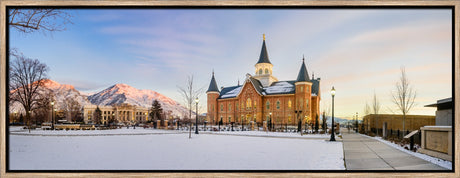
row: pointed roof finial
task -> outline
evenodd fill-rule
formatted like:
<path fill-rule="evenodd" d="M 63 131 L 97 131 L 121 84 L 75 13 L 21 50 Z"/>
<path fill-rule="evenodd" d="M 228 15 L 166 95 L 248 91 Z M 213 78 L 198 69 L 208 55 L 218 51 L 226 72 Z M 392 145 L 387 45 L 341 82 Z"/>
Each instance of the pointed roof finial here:
<path fill-rule="evenodd" d="M 302 63 L 298 76 L 296 81 L 299 82 L 307 81 L 310 82 L 310 80 L 308 72 L 306 68 L 306 66 L 304 61 L 304 57 L 303 55 Z"/>
<path fill-rule="evenodd" d="M 214 69 L 212 69 L 212 74 L 214 77 Z"/>
<path fill-rule="evenodd" d="M 263 39 L 265 42 L 265 34 L 263 34 Z"/>
<path fill-rule="evenodd" d="M 304 62 L 305 58 L 304 59 L 304 55 L 303 53 L 303 57 L 302 61 Z"/>

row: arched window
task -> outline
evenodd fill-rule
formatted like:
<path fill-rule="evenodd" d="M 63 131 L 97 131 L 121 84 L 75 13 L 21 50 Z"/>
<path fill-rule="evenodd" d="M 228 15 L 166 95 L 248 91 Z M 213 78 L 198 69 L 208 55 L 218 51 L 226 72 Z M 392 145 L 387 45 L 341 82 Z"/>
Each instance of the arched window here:
<path fill-rule="evenodd" d="M 266 103 L 266 108 L 269 109 L 270 109 L 270 102 L 268 100 Z"/>
<path fill-rule="evenodd" d="M 223 104 L 221 104 L 221 111 L 223 111 Z"/>
<path fill-rule="evenodd" d="M 256 109 L 257 103 L 258 102 L 254 101 L 254 109 Z"/>
<path fill-rule="evenodd" d="M 228 104 L 228 110 L 231 111 L 231 104 Z"/>
<path fill-rule="evenodd" d="M 303 86 L 300 86 L 300 91 L 303 92 Z"/>
<path fill-rule="evenodd" d="M 252 102 L 250 98 L 248 98 L 246 102 L 246 108 L 249 109 L 251 108 L 252 104 Z"/>
<path fill-rule="evenodd" d="M 276 103 L 276 108 L 279 109 L 280 109 L 280 103 L 279 99 Z"/>
<path fill-rule="evenodd" d="M 309 99 L 306 99 L 306 108 L 308 108 L 309 104 Z"/>
<path fill-rule="evenodd" d="M 292 105 L 292 103 L 290 99 L 288 102 L 288 108 L 291 109 Z"/>
<path fill-rule="evenodd" d="M 244 103 L 245 102 L 241 101 L 241 110 L 245 109 L 244 108 Z"/>
<path fill-rule="evenodd" d="M 260 68 L 258 73 L 260 74 L 263 74 L 263 70 L 261 69 Z"/>
<path fill-rule="evenodd" d="M 269 74 L 269 71 L 266 67 L 265 72 L 265 74 Z"/>
<path fill-rule="evenodd" d="M 291 124 L 292 120 L 290 114 L 288 117 L 288 124 Z"/>

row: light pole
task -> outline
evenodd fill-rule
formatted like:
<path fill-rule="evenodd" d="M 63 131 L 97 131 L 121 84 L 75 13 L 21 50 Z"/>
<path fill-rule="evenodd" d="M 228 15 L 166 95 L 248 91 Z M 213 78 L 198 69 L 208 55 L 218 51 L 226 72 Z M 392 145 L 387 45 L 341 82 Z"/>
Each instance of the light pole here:
<path fill-rule="evenodd" d="M 356 133 L 358 133 L 358 112 L 356 112 Z"/>
<path fill-rule="evenodd" d="M 333 86 L 331 91 L 332 99 L 332 132 L 331 136 L 330 141 L 336 141 L 335 138 L 334 122 L 334 102 L 335 90 Z"/>
<path fill-rule="evenodd" d="M 198 129 L 198 104 L 199 100 L 197 96 L 195 100 L 196 104 L 196 121 L 195 126 L 196 126 L 195 130 L 195 134 L 199 134 Z"/>
<path fill-rule="evenodd" d="M 54 130 L 54 126 L 56 118 L 56 113 L 57 109 L 55 108 L 54 107 L 53 118 L 53 128 Z"/>
<path fill-rule="evenodd" d="M 54 107 L 54 101 L 51 101 L 52 108 L 51 112 L 52 110 L 52 114 L 51 116 L 52 118 L 51 117 L 52 126 L 51 130 L 54 130 L 54 111 L 53 113 Z"/>

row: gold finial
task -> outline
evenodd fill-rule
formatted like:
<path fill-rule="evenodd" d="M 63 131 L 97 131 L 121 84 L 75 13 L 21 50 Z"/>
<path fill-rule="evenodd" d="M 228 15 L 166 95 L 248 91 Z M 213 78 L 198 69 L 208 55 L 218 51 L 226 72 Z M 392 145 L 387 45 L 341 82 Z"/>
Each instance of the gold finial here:
<path fill-rule="evenodd" d="M 263 39 L 265 42 L 265 34 L 263 34 Z"/>

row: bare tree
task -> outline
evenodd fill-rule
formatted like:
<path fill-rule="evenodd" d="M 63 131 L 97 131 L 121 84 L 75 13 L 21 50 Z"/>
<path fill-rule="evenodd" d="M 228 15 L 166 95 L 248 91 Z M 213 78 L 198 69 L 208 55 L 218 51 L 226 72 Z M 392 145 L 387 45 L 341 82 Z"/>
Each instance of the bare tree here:
<path fill-rule="evenodd" d="M 203 92 L 203 87 L 196 89 L 194 85 L 194 79 L 193 75 L 189 75 L 188 77 L 187 75 L 187 80 L 184 88 L 179 86 L 178 87 L 179 92 L 183 98 L 186 108 L 189 109 L 189 114 L 188 118 L 191 119 L 192 117 L 192 110 L 194 109 L 193 105 L 194 106 L 195 99 L 199 97 Z"/>
<path fill-rule="evenodd" d="M 398 110 L 403 114 L 403 137 L 405 134 L 405 120 L 406 116 L 412 108 L 414 105 L 416 96 L 416 92 L 412 86 L 411 86 L 409 81 L 406 75 L 404 67 L 401 67 L 401 75 L 399 81 L 395 84 L 396 90 L 397 91 L 392 92 L 392 97 L 393 101 L 397 106 Z"/>
<path fill-rule="evenodd" d="M 9 70 L 10 70 L 10 86 L 12 90 L 10 92 L 10 99 L 13 103 L 18 102 L 22 105 L 25 111 L 27 123 L 30 133 L 30 116 L 31 112 L 40 107 L 39 103 L 43 98 L 39 92 L 39 88 L 44 85 L 45 79 L 47 79 L 47 73 L 49 69 L 46 64 L 42 63 L 37 59 L 31 59 L 16 51 L 17 50 L 11 50 L 10 54 L 13 60 L 11 63 Z"/>
<path fill-rule="evenodd" d="M 375 91 L 374 90 L 374 94 L 372 102 L 372 110 L 374 115 L 375 113 L 376 121 L 376 128 L 377 126 L 376 131 L 377 136 L 379 132 L 378 121 L 378 117 L 379 111 L 381 107 L 380 103 L 376 95 Z"/>
<path fill-rule="evenodd" d="M 187 109 L 189 109 L 189 114 L 188 119 L 190 119 L 192 118 L 192 114 L 193 104 L 196 98 L 198 98 L 203 92 L 203 87 L 198 89 L 194 88 L 194 84 L 193 75 L 189 75 L 188 77 L 187 75 L 187 80 L 184 88 L 179 86 L 178 87 L 179 92 L 183 98 L 185 104 Z M 190 121 L 189 128 L 189 138 L 191 138 L 191 123 Z"/>
<path fill-rule="evenodd" d="M 64 10 L 58 9 L 32 9 L 14 8 L 9 10 L 9 25 L 14 28 L 21 32 L 25 33 L 29 33 L 37 31 L 48 32 L 61 31 L 65 30 L 65 25 L 73 22 L 69 19 L 71 19 L 72 15 Z"/>
<path fill-rule="evenodd" d="M 76 121 L 79 114 L 80 114 L 81 110 L 82 107 L 78 101 L 73 98 L 67 98 L 64 100 L 63 107 L 64 111 L 65 109 L 66 115 L 66 116 L 70 118 L 69 121 L 74 122 Z"/>

